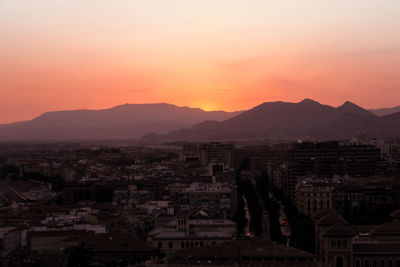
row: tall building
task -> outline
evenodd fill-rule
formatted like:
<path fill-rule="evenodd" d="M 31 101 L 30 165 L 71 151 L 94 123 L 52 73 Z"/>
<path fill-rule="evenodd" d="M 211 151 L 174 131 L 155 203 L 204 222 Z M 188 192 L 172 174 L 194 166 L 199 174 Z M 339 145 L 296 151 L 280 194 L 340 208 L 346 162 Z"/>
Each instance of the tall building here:
<path fill-rule="evenodd" d="M 381 160 L 381 154 L 380 149 L 370 145 L 359 145 L 346 143 L 342 144 L 338 142 L 324 142 L 320 143 L 301 143 L 297 144 L 292 148 L 287 165 L 287 174 L 282 177 L 282 187 L 285 193 L 294 201 L 295 188 L 298 182 L 299 177 L 315 176 L 321 178 L 329 178 L 337 175 L 341 176 L 362 177 L 368 177 L 377 174 L 379 171 Z"/>

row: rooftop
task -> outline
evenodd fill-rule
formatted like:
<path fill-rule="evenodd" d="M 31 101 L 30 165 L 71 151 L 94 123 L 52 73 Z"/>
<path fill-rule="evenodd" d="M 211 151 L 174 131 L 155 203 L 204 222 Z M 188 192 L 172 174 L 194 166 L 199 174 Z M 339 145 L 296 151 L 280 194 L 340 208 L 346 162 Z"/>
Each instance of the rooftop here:
<path fill-rule="evenodd" d="M 242 256 L 245 257 L 277 257 L 286 258 L 284 257 L 310 258 L 314 259 L 315 256 L 307 252 L 291 247 L 275 243 L 275 242 L 255 238 L 253 239 L 239 240 L 231 241 L 215 245 L 198 248 L 182 250 L 175 253 L 172 257 L 172 259 L 185 259 L 189 257 L 193 259 L 194 258 L 238 258 Z"/>

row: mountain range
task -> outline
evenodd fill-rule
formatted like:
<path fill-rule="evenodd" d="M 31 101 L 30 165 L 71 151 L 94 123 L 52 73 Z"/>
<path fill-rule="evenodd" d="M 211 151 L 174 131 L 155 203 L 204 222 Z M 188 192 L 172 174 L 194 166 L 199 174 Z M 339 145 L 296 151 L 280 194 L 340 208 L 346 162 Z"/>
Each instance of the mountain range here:
<path fill-rule="evenodd" d="M 388 138 L 400 136 L 400 113 L 395 113 L 390 115 L 378 116 L 367 110 L 362 108 L 351 102 L 346 102 L 342 105 L 338 107 L 323 105 L 313 100 L 306 99 L 298 103 L 278 102 L 267 102 L 239 114 L 229 119 L 220 122 L 212 121 L 203 122 L 187 129 L 177 130 L 165 135 L 148 134 L 142 138 L 143 142 L 197 141 L 224 140 L 262 139 L 279 140 L 295 140 L 299 139 L 316 140 L 324 140 L 348 138 L 354 136 L 384 137 Z"/>
<path fill-rule="evenodd" d="M 160 103 L 158 104 L 128 104 L 116 106 L 110 109 L 96 110 L 78 110 L 47 112 L 29 121 L 0 125 L 0 141 L 10 141 L 77 140 L 132 139 L 139 138 L 145 134 L 152 132 L 161 134 L 170 132 L 170 131 L 189 127 L 206 120 L 212 120 L 219 121 L 228 119 L 240 113 L 241 112 L 209 111 L 205 111 L 198 108 L 180 107 L 170 104 Z"/>
<path fill-rule="evenodd" d="M 315 140 L 342 139 L 357 135 L 373 137 L 383 137 L 388 138 L 400 136 L 400 113 L 394 109 L 388 110 L 367 110 L 351 102 L 346 102 L 338 107 L 324 105 L 310 99 L 306 99 L 298 103 L 280 102 L 266 102 L 246 111 L 231 112 L 217 111 L 205 111 L 201 109 L 182 107 L 164 103 L 158 104 L 128 104 L 102 110 L 80 110 L 47 112 L 30 121 L 20 122 L 0 125 L 0 141 L 38 141 L 51 140 L 55 141 L 88 140 L 106 140 L 137 139 L 143 143 L 153 143 L 175 141 L 195 141 L 261 139 L 282 140 L 310 139 Z"/>
<path fill-rule="evenodd" d="M 372 109 L 369 109 L 371 112 L 378 116 L 382 116 L 389 115 L 395 113 L 400 112 L 400 106 L 395 106 L 397 107 L 389 108 Z"/>

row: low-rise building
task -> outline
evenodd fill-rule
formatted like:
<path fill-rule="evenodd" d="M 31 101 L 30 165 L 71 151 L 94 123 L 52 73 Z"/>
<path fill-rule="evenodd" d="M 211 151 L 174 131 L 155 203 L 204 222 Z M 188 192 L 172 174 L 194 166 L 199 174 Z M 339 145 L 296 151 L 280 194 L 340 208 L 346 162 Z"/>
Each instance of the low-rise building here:
<path fill-rule="evenodd" d="M 234 239 L 237 231 L 235 222 L 225 219 L 214 219 L 210 217 L 204 212 L 200 210 L 194 210 L 190 212 L 178 214 L 174 219 L 163 227 L 154 230 L 150 232 L 147 239 L 149 243 L 163 251 L 167 254 L 170 254 L 178 250 L 216 244 Z"/>
<path fill-rule="evenodd" d="M 240 267 L 251 266 L 262 266 L 271 267 L 275 266 L 280 267 L 315 267 L 319 266 L 319 261 L 314 255 L 298 249 L 278 244 L 274 242 L 266 240 L 253 238 L 254 239 L 236 240 L 199 248 L 191 248 L 186 250 L 182 250 L 177 252 L 163 260 L 155 260 L 146 262 L 146 266 L 222 266 L 236 266 Z"/>
<path fill-rule="evenodd" d="M 391 267 L 395 267 L 400 266 L 400 209 L 391 214 L 393 221 L 378 225 L 372 225 L 360 227 L 348 224 L 336 211 L 321 211 L 316 218 L 316 236 L 317 254 L 321 260 L 322 266 L 331 267 L 329 266 L 346 267 L 376 267 L 380 266 Z"/>

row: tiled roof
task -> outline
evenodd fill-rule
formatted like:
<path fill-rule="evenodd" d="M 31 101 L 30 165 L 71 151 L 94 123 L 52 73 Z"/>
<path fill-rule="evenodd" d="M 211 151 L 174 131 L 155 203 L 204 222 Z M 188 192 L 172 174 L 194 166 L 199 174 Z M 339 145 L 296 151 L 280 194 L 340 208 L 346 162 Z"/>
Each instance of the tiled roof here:
<path fill-rule="evenodd" d="M 389 215 L 394 219 L 400 219 L 400 209 L 394 211 Z"/>
<path fill-rule="evenodd" d="M 313 220 L 316 221 L 317 221 L 321 218 L 331 213 L 333 211 L 330 209 L 321 209 L 323 210 L 319 210 L 313 217 Z"/>
<path fill-rule="evenodd" d="M 290 257 L 313 258 L 316 256 L 301 250 L 283 245 L 278 244 L 274 242 L 260 239 L 249 239 L 247 240 L 238 240 L 205 247 L 182 250 L 175 253 L 171 258 L 174 260 L 192 258 L 203 258 L 201 259 L 210 258 L 223 258 L 227 259 L 229 258 L 250 257 Z"/>
<path fill-rule="evenodd" d="M 400 237 L 400 222 L 396 221 L 391 222 L 387 223 L 378 226 L 373 230 L 373 234 L 376 235 L 399 235 Z"/>
<path fill-rule="evenodd" d="M 324 226 L 336 224 L 348 225 L 348 223 L 338 212 L 334 211 L 333 211 L 328 214 L 320 218 L 316 223 L 317 225 Z"/>

